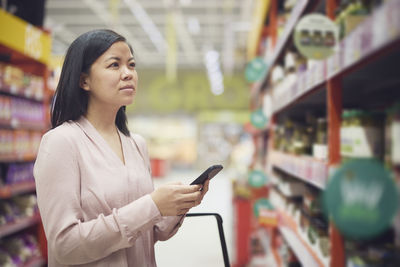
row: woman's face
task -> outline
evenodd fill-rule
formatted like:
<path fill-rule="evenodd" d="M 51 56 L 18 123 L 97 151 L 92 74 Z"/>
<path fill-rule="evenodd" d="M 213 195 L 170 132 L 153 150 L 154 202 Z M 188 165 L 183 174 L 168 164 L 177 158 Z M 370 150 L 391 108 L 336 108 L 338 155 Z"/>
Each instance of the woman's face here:
<path fill-rule="evenodd" d="M 120 41 L 115 43 L 92 64 L 89 74 L 82 74 L 80 84 L 83 89 L 89 92 L 89 108 L 93 107 L 93 105 L 101 105 L 98 107 L 105 108 L 106 105 L 117 110 L 122 106 L 131 104 L 136 93 L 138 76 L 135 67 L 135 62 L 128 45 L 124 42 Z"/>

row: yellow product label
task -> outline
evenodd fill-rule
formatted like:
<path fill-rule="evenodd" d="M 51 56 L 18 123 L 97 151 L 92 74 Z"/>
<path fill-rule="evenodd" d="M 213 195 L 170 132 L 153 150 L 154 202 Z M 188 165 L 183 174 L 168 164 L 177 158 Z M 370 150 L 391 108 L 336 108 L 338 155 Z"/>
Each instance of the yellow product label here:
<path fill-rule="evenodd" d="M 0 10 L 0 44 L 10 48 L 28 56 L 42 63 L 47 64 L 49 60 L 50 53 L 51 47 L 51 39 L 49 35 L 38 28 L 30 24 L 19 18 L 8 13 L 1 9 Z"/>

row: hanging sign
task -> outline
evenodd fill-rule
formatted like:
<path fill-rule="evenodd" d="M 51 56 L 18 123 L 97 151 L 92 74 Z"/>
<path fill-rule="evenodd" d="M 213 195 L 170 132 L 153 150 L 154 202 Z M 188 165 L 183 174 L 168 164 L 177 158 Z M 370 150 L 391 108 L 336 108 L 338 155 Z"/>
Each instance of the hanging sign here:
<path fill-rule="evenodd" d="M 264 113 L 262 109 L 259 109 L 251 113 L 251 115 L 250 120 L 252 125 L 258 129 L 264 129 L 267 124 L 268 120 Z"/>
<path fill-rule="evenodd" d="M 257 170 L 255 170 L 251 172 L 249 176 L 248 181 L 250 185 L 251 186 L 257 188 L 261 187 L 265 185 L 267 181 L 267 178 L 263 171 Z"/>
<path fill-rule="evenodd" d="M 336 45 L 338 41 L 338 28 L 336 24 L 326 16 L 319 14 L 309 14 L 311 15 L 304 16 L 298 23 L 295 29 L 294 34 L 294 42 L 297 48 L 301 54 L 310 59 L 322 60 L 327 58 L 333 54 L 335 50 Z"/>
<path fill-rule="evenodd" d="M 350 238 L 361 239 L 366 239 L 371 238 L 379 234 L 389 226 L 396 213 L 398 206 L 398 194 L 394 180 L 391 175 L 383 166 L 380 162 L 372 159 L 358 159 L 347 162 L 334 172 L 331 177 L 323 196 L 324 208 L 328 215 L 333 221 L 342 234 Z"/>
<path fill-rule="evenodd" d="M 245 76 L 247 81 L 251 82 L 255 82 L 260 80 L 265 74 L 267 69 L 267 65 L 263 59 L 259 57 L 258 57 L 254 59 L 247 64 L 245 70 Z"/>
<path fill-rule="evenodd" d="M 257 219 L 260 215 L 260 210 L 274 210 L 274 208 L 268 199 L 264 198 L 261 198 L 254 203 L 253 208 L 253 212 L 256 218 L 257 216 Z"/>
<path fill-rule="evenodd" d="M 28 56 L 42 63 L 47 64 L 50 58 L 51 46 L 51 39 L 50 34 L 47 33 L 17 17 L 8 13 L 1 9 L 0 10 L 0 44 L 8 47 Z"/>

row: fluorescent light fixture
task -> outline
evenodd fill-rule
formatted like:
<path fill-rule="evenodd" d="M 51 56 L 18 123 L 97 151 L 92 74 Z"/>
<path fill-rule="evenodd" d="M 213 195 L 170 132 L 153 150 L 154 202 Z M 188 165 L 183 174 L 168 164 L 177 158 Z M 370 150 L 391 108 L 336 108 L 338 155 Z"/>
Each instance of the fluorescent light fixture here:
<path fill-rule="evenodd" d="M 200 33 L 200 24 L 197 18 L 195 17 L 189 17 L 187 23 L 188 30 L 192 35 L 196 35 Z"/>
<path fill-rule="evenodd" d="M 220 95 L 224 92 L 223 77 L 220 67 L 220 63 L 219 59 L 220 57 L 218 52 L 214 50 L 210 50 L 205 53 L 204 58 L 207 71 L 208 78 L 210 82 L 211 90 L 211 92 L 215 95 Z"/>
<path fill-rule="evenodd" d="M 158 29 L 157 27 L 147 13 L 139 3 L 135 0 L 123 0 L 142 27 L 143 29 L 148 35 L 150 39 L 160 53 L 164 53 L 166 50 L 166 42 L 161 33 Z"/>
<path fill-rule="evenodd" d="M 192 0 L 180 0 L 180 4 L 183 6 L 189 6 L 192 2 Z"/>

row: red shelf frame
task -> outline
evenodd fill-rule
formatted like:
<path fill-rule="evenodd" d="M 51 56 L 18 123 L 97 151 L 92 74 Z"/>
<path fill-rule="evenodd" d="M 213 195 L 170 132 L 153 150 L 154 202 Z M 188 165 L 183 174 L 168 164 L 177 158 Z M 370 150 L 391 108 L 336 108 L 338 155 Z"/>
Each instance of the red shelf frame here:
<path fill-rule="evenodd" d="M 0 226 L 0 238 L 7 236 L 22 230 L 38 224 L 40 221 L 40 214 L 36 214 L 31 217 L 21 218 L 16 220 L 15 222 L 7 224 Z"/>
<path fill-rule="evenodd" d="M 0 200 L 9 198 L 13 196 L 29 192 L 34 192 L 35 190 L 35 181 L 33 180 L 31 181 L 21 182 L 16 184 L 0 186 Z"/>

